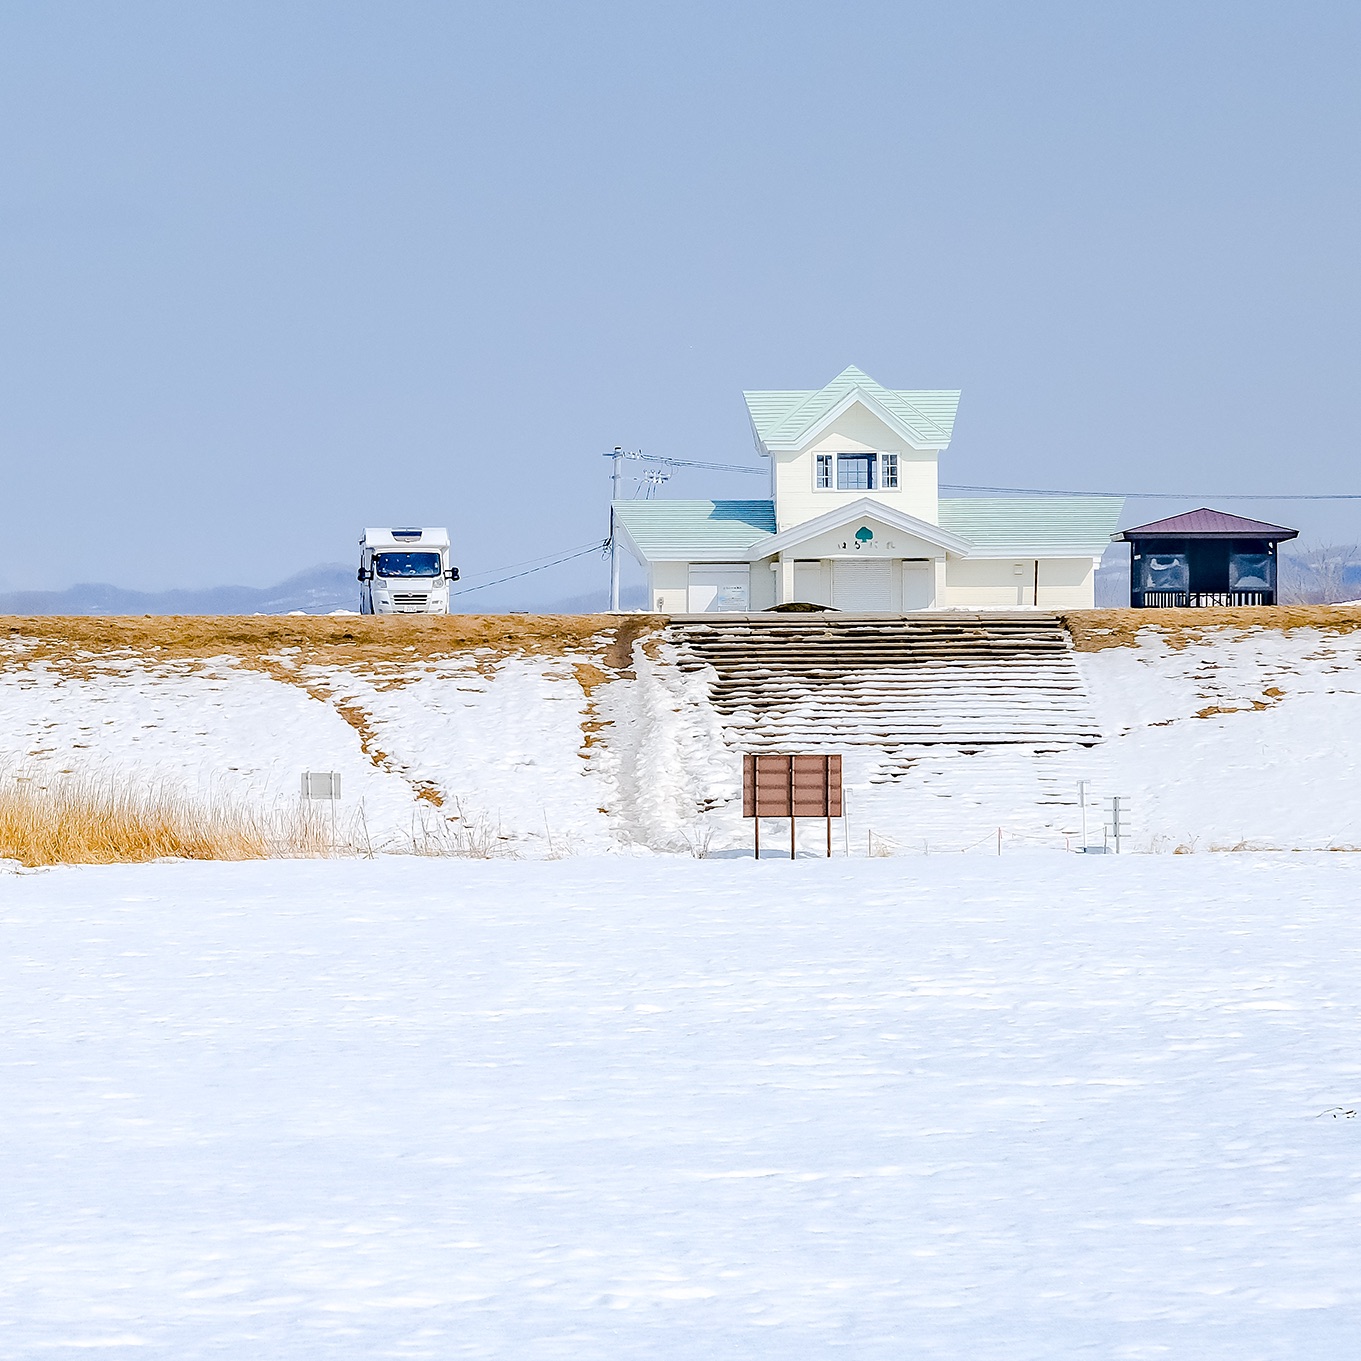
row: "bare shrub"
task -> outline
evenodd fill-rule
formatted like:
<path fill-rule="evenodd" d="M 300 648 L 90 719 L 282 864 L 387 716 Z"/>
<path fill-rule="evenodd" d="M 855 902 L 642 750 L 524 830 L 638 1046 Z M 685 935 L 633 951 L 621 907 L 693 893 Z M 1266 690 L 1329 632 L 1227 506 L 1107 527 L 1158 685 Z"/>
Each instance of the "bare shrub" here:
<path fill-rule="evenodd" d="M 709 858 L 714 833 L 714 829 L 707 824 L 697 823 L 689 828 L 682 828 L 678 834 L 687 851 L 693 858 L 702 860 Z"/>
<path fill-rule="evenodd" d="M 513 844 L 498 822 L 493 822 L 485 813 L 469 814 L 460 799 L 452 800 L 453 814 L 436 813 L 420 807 L 414 815 L 408 836 L 402 843 L 383 847 L 396 853 L 430 857 L 448 857 L 477 859 L 514 858 L 516 854 Z"/>
<path fill-rule="evenodd" d="M 1293 553 L 1283 554 L 1279 566 L 1280 597 L 1283 603 L 1316 604 L 1332 604 L 1356 598 L 1357 588 L 1348 578 L 1361 562 L 1361 551 L 1356 544 L 1341 545 L 1327 544 Z"/>

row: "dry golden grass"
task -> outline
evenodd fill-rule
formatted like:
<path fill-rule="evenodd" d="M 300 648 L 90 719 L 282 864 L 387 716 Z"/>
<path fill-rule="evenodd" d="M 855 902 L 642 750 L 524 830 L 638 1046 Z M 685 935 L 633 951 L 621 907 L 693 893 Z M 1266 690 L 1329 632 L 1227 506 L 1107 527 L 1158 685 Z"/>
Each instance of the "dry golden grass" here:
<path fill-rule="evenodd" d="M 516 655 L 556 657 L 596 649 L 603 667 L 618 674 L 631 667 L 633 643 L 642 640 L 646 648 L 666 623 L 665 615 L 452 615 L 448 616 L 185 616 L 15 617 L 0 627 L 0 667 L 7 651 L 12 662 L 47 661 L 70 674 L 116 658 L 149 662 L 200 661 L 229 655 L 245 665 L 275 671 L 280 657 L 287 657 L 292 667 L 314 664 L 362 668 L 371 673 L 449 657 L 483 657 L 491 663 Z M 1140 632 L 1154 627 L 1176 648 L 1214 628 L 1282 630 L 1311 628 L 1343 633 L 1361 628 L 1361 606 L 1282 606 L 1261 608 L 1158 610 L 1106 609 L 1059 612 L 1079 651 L 1133 645 Z M 581 676 L 587 689 L 598 683 L 594 668 Z"/>
<path fill-rule="evenodd" d="M 0 782 L 0 858 L 32 867 L 65 864 L 139 863 L 168 858 L 232 861 L 324 855 L 333 852 L 330 823 L 304 810 L 270 817 L 227 804 L 200 804 L 169 788 L 145 790 L 127 782 L 71 777 L 49 780 L 19 775 Z"/>
<path fill-rule="evenodd" d="M 1361 606 L 1298 606 L 1151 610 L 1119 609 L 1060 611 L 1060 616 L 1078 651 L 1096 651 L 1111 647 L 1134 646 L 1141 631 L 1155 630 L 1171 647 L 1179 649 L 1206 636 L 1208 630 L 1236 629 L 1243 633 L 1259 630 L 1288 632 L 1301 627 L 1342 634 L 1361 628 Z"/>
<path fill-rule="evenodd" d="M 93 662 L 112 656 L 158 662 L 233 657 L 245 663 L 287 655 L 297 665 L 402 664 L 484 652 L 493 659 L 517 655 L 563 656 L 596 641 L 605 647 L 606 665 L 616 669 L 628 665 L 633 640 L 660 627 L 665 621 L 658 616 L 412 615 L 408 616 L 110 616 L 90 617 L 34 616 L 15 618 L 0 628 L 0 643 L 7 639 L 12 656 L 60 663 Z"/>

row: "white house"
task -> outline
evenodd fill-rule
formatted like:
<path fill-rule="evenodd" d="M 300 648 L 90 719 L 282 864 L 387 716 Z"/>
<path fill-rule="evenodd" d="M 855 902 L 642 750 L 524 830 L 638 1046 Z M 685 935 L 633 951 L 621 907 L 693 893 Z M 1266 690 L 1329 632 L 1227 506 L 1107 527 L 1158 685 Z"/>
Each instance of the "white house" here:
<path fill-rule="evenodd" d="M 1114 497 L 940 498 L 937 462 L 951 439 L 959 392 L 888 390 L 852 366 L 820 390 L 745 392 L 758 452 L 770 462 L 770 499 L 734 501 L 635 500 L 613 502 L 614 532 L 647 572 L 650 609 L 667 613 L 762 610 L 781 603 L 804 602 L 869 613 L 953 607 L 1092 607 L 1095 566 L 1114 532 L 1123 501 Z"/>

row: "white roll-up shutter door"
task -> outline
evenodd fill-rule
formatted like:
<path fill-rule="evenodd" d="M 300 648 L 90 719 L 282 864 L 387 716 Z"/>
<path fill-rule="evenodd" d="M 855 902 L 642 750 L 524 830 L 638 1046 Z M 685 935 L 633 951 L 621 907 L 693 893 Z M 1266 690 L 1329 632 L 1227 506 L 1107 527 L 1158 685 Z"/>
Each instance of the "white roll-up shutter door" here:
<path fill-rule="evenodd" d="M 892 611 L 894 607 L 892 573 L 892 563 L 887 560 L 871 560 L 837 559 L 834 564 L 834 580 L 833 605 L 840 610 L 865 612 Z"/>

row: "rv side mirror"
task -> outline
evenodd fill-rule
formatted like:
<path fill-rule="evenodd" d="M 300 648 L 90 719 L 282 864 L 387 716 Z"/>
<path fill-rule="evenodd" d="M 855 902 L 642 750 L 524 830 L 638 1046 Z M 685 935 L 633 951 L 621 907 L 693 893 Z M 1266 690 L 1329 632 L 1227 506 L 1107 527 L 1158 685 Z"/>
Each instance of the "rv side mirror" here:
<path fill-rule="evenodd" d="M 452 582 L 460 579 L 459 567 L 452 567 L 447 570 L 445 574 L 448 580 Z"/>
<path fill-rule="evenodd" d="M 357 575 L 357 580 L 360 582 L 364 582 L 370 578 L 370 574 L 363 567 L 359 567 Z"/>

